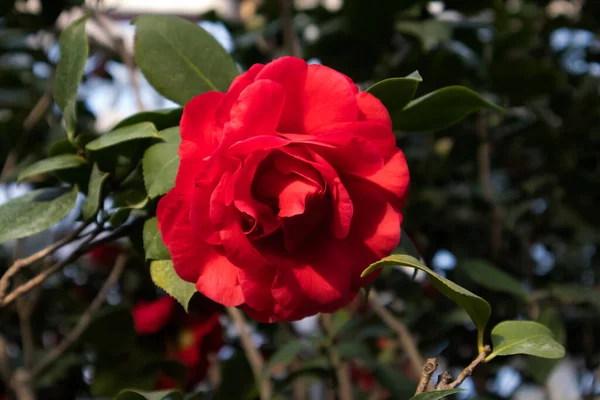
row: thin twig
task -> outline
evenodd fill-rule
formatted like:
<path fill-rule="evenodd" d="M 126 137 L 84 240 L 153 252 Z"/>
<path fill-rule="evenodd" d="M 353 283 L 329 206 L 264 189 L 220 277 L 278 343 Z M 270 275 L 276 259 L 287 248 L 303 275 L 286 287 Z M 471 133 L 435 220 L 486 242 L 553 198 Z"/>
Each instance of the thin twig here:
<path fill-rule="evenodd" d="M 406 354 L 407 354 L 415 377 L 419 377 L 421 374 L 421 367 L 424 363 L 423 358 L 418 349 L 415 341 L 408 329 L 402 321 L 398 319 L 381 304 L 379 302 L 376 291 L 372 288 L 369 293 L 368 300 L 370 306 L 373 310 L 383 321 L 389 328 L 396 332 L 401 346 Z"/>
<path fill-rule="evenodd" d="M 36 298 L 32 299 L 24 297 L 17 299 L 17 311 L 19 318 L 20 332 L 25 369 L 30 369 L 33 365 L 35 353 L 35 342 L 31 324 L 31 315 L 34 308 L 30 302 L 38 300 Z"/>
<path fill-rule="evenodd" d="M 104 28 L 106 32 L 113 42 L 115 48 L 119 54 L 128 71 L 131 85 L 139 111 L 143 111 L 145 107 L 144 106 L 141 95 L 140 88 L 136 73 L 135 58 L 127 50 L 122 36 L 115 33 L 110 21 L 96 12 L 93 17 L 100 27 Z"/>
<path fill-rule="evenodd" d="M 87 227 L 87 224 L 82 224 L 80 227 L 62 239 L 39 251 L 23 259 L 16 259 L 0 279 L 0 305 L 1 305 L 9 285 L 9 279 L 17 273 L 21 269 L 53 253 L 61 247 L 71 242 Z"/>
<path fill-rule="evenodd" d="M 10 362 L 8 358 L 7 349 L 7 345 L 6 341 L 0 333 L 0 380 L 1 378 L 8 387 L 11 379 L 11 375 L 12 375 Z"/>
<path fill-rule="evenodd" d="M 234 307 L 227 307 L 227 312 L 240 333 L 240 339 L 242 347 L 250 364 L 253 373 L 260 389 L 260 396 L 261 400 L 270 400 L 272 393 L 271 384 L 268 377 L 263 377 L 264 361 L 260 353 L 253 343 L 251 338 L 246 329 L 246 321 L 241 311 Z"/>
<path fill-rule="evenodd" d="M 446 388 L 448 384 L 452 381 L 453 378 L 449 371 L 445 371 L 438 377 L 438 381 L 436 385 L 436 390 L 440 390 Z"/>
<path fill-rule="evenodd" d="M 340 400 L 352 400 L 353 396 L 352 385 L 350 379 L 348 364 L 343 362 L 336 348 L 331 343 L 327 348 L 329 355 L 330 361 L 335 369 L 338 387 L 337 390 Z M 321 317 L 324 327 L 328 334 L 330 341 L 333 341 L 331 317 L 331 314 L 322 314 Z"/>
<path fill-rule="evenodd" d="M 30 112 L 25 119 L 23 123 L 23 130 L 27 131 L 31 130 L 40 119 L 41 119 L 52 104 L 53 100 L 53 88 L 51 85 L 46 91 L 40 98 L 36 104 Z"/>
<path fill-rule="evenodd" d="M 503 222 L 503 217 L 504 211 L 497 205 L 491 177 L 491 147 L 488 136 L 487 127 L 487 121 L 483 112 L 478 115 L 476 129 L 480 142 L 477 157 L 479 177 L 479 182 L 483 195 L 486 200 L 492 207 L 492 223 L 490 227 L 490 249 L 493 260 L 497 258 L 501 245 Z"/>
<path fill-rule="evenodd" d="M 25 368 L 20 367 L 16 370 L 12 377 L 10 385 L 14 392 L 16 396 L 17 400 L 34 400 L 36 399 L 34 391 L 31 382 L 30 375 Z"/>
<path fill-rule="evenodd" d="M 6 158 L 2 169 L 0 173 L 0 182 L 4 182 L 9 180 L 9 176 L 17 163 L 18 156 L 16 150 L 11 150 L 8 154 Z"/>
<path fill-rule="evenodd" d="M 56 361 L 72 344 L 76 342 L 81 335 L 89 325 L 92 320 L 94 315 L 100 308 L 104 302 L 110 290 L 118 281 L 127 263 L 127 256 L 121 253 L 117 259 L 113 268 L 107 279 L 98 293 L 81 317 L 75 326 L 60 343 L 59 345 L 55 347 L 32 369 L 31 374 L 32 378 L 37 376 Z"/>
<path fill-rule="evenodd" d="M 477 358 L 473 361 L 458 375 L 457 379 L 448 385 L 448 388 L 455 388 L 461 384 L 465 379 L 471 375 L 476 367 L 482 362 L 483 362 L 486 357 L 491 351 L 490 345 L 486 345 L 483 352 L 479 353 Z"/>
<path fill-rule="evenodd" d="M 82 244 L 78 248 L 62 261 L 56 263 L 22 285 L 19 286 L 9 293 L 0 304 L 0 308 L 5 307 L 17 298 L 21 296 L 37 286 L 54 273 L 66 265 L 76 260 L 82 255 L 109 242 L 113 241 L 128 234 L 132 230 L 137 226 L 136 222 L 128 225 L 123 226 L 116 230 L 111 234 L 95 241 L 91 242 L 99 232 L 99 230 L 92 232 L 90 236 L 84 240 Z"/>
<path fill-rule="evenodd" d="M 284 45 L 284 47 L 289 55 L 299 57 L 300 55 L 300 43 L 294 31 L 293 20 L 293 7 L 292 0 L 279 0 L 280 16 L 280 22 L 282 30 Z"/>
<path fill-rule="evenodd" d="M 438 360 L 435 358 L 429 358 L 423 366 L 420 380 L 419 380 L 415 394 L 419 394 L 425 392 L 430 382 L 432 376 L 438 366 Z"/>

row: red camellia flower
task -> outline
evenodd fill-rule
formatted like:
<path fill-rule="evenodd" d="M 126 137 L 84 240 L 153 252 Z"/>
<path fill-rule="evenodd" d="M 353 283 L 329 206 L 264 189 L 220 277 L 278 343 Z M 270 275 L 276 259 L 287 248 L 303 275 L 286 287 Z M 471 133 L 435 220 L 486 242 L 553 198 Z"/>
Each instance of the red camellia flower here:
<path fill-rule="evenodd" d="M 226 306 L 240 306 L 255 319 L 268 322 L 294 320 L 320 312 L 331 312 L 349 303 L 361 287 L 375 279 L 377 273 L 363 279 L 359 275 L 371 263 L 389 254 L 399 242 L 402 206 L 405 202 L 409 178 L 404 155 L 396 146 L 389 114 L 380 101 L 368 93 L 361 92 L 347 76 L 321 65 L 309 65 L 299 58 L 283 57 L 265 65 L 256 64 L 233 81 L 227 93 L 208 92 L 194 98 L 185 106 L 180 125 L 182 141 L 179 150 L 180 164 L 174 189 L 162 198 L 158 206 L 157 215 L 163 239 L 171 254 L 175 270 L 182 279 L 195 283 L 198 290 L 211 299 Z"/>

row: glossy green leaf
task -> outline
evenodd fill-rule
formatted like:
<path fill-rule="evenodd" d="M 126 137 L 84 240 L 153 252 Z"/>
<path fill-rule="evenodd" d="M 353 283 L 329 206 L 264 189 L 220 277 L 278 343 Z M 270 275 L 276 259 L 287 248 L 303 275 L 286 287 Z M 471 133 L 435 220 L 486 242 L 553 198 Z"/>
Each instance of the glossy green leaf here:
<path fill-rule="evenodd" d="M 551 330 L 557 342 L 563 345 L 566 343 L 566 328 L 563 321 L 562 316 L 558 310 L 554 308 L 549 307 L 542 310 L 537 320 L 537 321 Z M 560 360 L 555 359 L 548 359 L 532 356 L 526 359 L 527 372 L 532 376 L 537 383 L 541 385 L 545 384 L 548 378 Z"/>
<path fill-rule="evenodd" d="M 85 64 L 88 57 L 88 45 L 85 28 L 88 15 L 85 15 L 69 25 L 61 34 L 59 40 L 60 58 L 56 69 L 54 87 L 54 96 L 57 104 L 63 112 L 65 119 L 69 138 L 73 135 L 76 121 L 75 106 L 77 95 L 77 89 L 82 78 Z"/>
<path fill-rule="evenodd" d="M 150 274 L 153 282 L 159 287 L 164 290 L 181 304 L 187 312 L 189 303 L 192 297 L 197 291 L 194 283 L 187 282 L 181 279 L 176 273 L 174 269 L 173 264 L 170 260 L 157 260 L 150 263 Z"/>
<path fill-rule="evenodd" d="M 113 127 L 113 130 L 142 122 L 150 122 L 154 124 L 157 130 L 162 130 L 179 125 L 180 120 L 183 112 L 183 108 L 175 108 L 171 109 L 148 111 L 144 111 L 133 115 L 121 121 Z"/>
<path fill-rule="evenodd" d="M 36 190 L 18 198 L 13 199 L 0 206 L 0 243 L 13 239 L 16 239 L 32 235 L 45 230 L 49 228 L 64 218 L 75 205 L 77 197 L 77 189 L 74 187 L 69 189 L 61 188 L 46 188 Z"/>
<path fill-rule="evenodd" d="M 122 143 L 135 140 L 154 138 L 155 139 L 159 138 L 158 132 L 155 127 L 151 122 L 142 122 L 137 124 L 126 126 L 106 133 L 94 140 L 86 144 L 86 149 L 93 151 L 103 149 Z"/>
<path fill-rule="evenodd" d="M 393 399 L 405 399 L 413 393 L 415 392 L 416 386 L 414 382 L 408 377 L 399 371 L 391 367 L 389 364 L 378 363 L 372 366 L 372 370 L 373 376 L 377 382 L 391 394 Z"/>
<path fill-rule="evenodd" d="M 157 226 L 157 218 L 153 217 L 145 221 L 143 231 L 143 240 L 146 258 L 146 259 L 163 260 L 170 260 L 170 255 L 166 246 L 164 245 L 161 234 Z"/>
<path fill-rule="evenodd" d="M 143 173 L 146 189 L 150 198 L 165 194 L 174 187 L 175 179 L 179 166 L 179 158 L 178 153 L 179 145 L 175 143 L 158 143 L 147 149 L 142 160 Z"/>
<path fill-rule="evenodd" d="M 237 67 L 232 59 L 213 37 L 202 28 L 191 22 L 173 16 L 147 15 L 134 19 L 137 30 L 135 40 L 135 57 L 137 64 L 152 86 L 161 94 L 179 104 L 186 104 L 194 97 L 209 90 L 222 91 L 227 91 L 230 83 L 238 74 Z"/>
<path fill-rule="evenodd" d="M 181 137 L 179 125 L 174 127 L 168 128 L 163 130 L 159 132 L 160 137 L 166 142 L 168 143 L 179 144 L 181 141 Z"/>
<path fill-rule="evenodd" d="M 63 154 L 41 160 L 31 165 L 19 174 L 18 180 L 20 181 L 28 177 L 32 176 L 60 170 L 71 169 L 81 167 L 87 163 L 84 158 L 74 154 Z"/>
<path fill-rule="evenodd" d="M 82 217 L 87 220 L 95 215 L 99 209 L 102 197 L 102 187 L 104 182 L 109 175 L 109 174 L 101 171 L 95 163 L 90 176 L 90 181 L 89 181 L 87 198 L 82 207 Z"/>
<path fill-rule="evenodd" d="M 275 367 L 283 365 L 287 366 L 294 361 L 301 352 L 310 348 L 306 343 L 300 340 L 293 340 L 295 341 L 290 341 L 279 347 L 279 349 L 272 355 L 271 355 L 266 364 L 263 371 L 263 376 L 268 377 L 272 371 Z"/>
<path fill-rule="evenodd" d="M 184 395 L 180 391 L 174 390 L 152 391 L 153 392 L 145 391 L 141 391 L 128 389 L 119 393 L 115 398 L 115 400 L 167 400 L 184 400 Z"/>
<path fill-rule="evenodd" d="M 491 333 L 493 348 L 492 352 L 486 359 L 487 362 L 497 356 L 501 356 L 519 354 L 526 354 L 544 358 L 548 358 L 552 359 L 561 358 L 565 355 L 565 350 L 563 346 L 554 339 L 553 334 L 547 327 L 539 323 L 531 321 L 504 321 L 494 327 Z"/>
<path fill-rule="evenodd" d="M 491 290 L 511 294 L 521 299 L 526 301 L 529 295 L 528 291 L 524 288 L 521 282 L 502 270 L 494 266 L 487 261 L 486 260 L 470 260 L 460 264 L 460 269 L 465 272 L 470 279 L 482 286 Z"/>
<path fill-rule="evenodd" d="M 409 400 L 438 400 L 452 395 L 463 391 L 465 390 L 455 388 L 453 389 L 436 390 L 423 393 L 414 396 Z"/>
<path fill-rule="evenodd" d="M 459 86 L 450 86 L 435 91 L 412 101 L 402 110 L 391 114 L 393 128 L 398 130 L 410 132 L 439 131 L 457 123 L 473 113 L 481 110 L 490 108 L 503 111 L 503 109 L 487 101 L 477 93 L 465 87 Z"/>
<path fill-rule="evenodd" d="M 366 91 L 378 98 L 384 105 L 390 114 L 400 112 L 413 98 L 420 82 L 422 82 L 422 78 L 416 70 L 415 72 L 408 76 L 403 78 L 392 78 L 381 81 L 368 88 Z"/>
<path fill-rule="evenodd" d="M 361 275 L 363 277 L 375 270 L 387 266 L 396 266 L 400 265 L 421 270 L 428 274 L 434 287 L 444 295 L 452 300 L 467 312 L 478 329 L 478 345 L 481 352 L 483 349 L 483 333 L 491 312 L 491 308 L 488 302 L 451 281 L 437 274 L 426 266 L 420 260 L 408 255 L 391 255 L 369 266 Z"/>

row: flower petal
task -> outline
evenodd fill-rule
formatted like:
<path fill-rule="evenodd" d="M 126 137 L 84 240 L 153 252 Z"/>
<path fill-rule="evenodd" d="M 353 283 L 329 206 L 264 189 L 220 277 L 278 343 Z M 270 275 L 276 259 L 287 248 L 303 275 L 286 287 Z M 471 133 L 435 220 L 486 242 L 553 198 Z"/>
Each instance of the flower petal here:
<path fill-rule="evenodd" d="M 380 100 L 368 92 L 361 92 L 356 95 L 359 111 L 359 120 L 364 121 L 370 121 L 383 123 L 390 128 L 392 127 L 391 119 L 388 111 Z"/>
<path fill-rule="evenodd" d="M 187 140 L 197 143 L 202 150 L 204 155 L 209 155 L 217 146 L 221 135 L 217 132 L 221 129 L 216 126 L 216 111 L 218 106 L 225 94 L 218 92 L 207 92 L 195 97 L 185 105 L 180 123 L 180 129 L 182 140 Z"/>

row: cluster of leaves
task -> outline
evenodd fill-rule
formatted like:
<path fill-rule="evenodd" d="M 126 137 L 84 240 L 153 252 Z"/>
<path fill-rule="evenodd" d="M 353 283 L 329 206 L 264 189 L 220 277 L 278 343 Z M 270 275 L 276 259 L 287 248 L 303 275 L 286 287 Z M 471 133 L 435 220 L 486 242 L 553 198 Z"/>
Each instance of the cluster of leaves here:
<path fill-rule="evenodd" d="M 591 368 L 597 366 L 598 343 L 592 338 L 583 345 L 576 335 L 582 329 L 593 331 L 600 306 L 593 255 L 586 258 L 584 251 L 598 244 L 594 206 L 597 196 L 597 141 L 594 134 L 600 102 L 595 78 L 570 75 L 548 43 L 554 29 L 567 23 L 560 19 L 546 21 L 545 8 L 532 1 L 515 10 L 499 2 L 445 2 L 463 13 L 456 24 L 438 20 L 418 1 L 384 1 L 376 6 L 347 1 L 341 10 L 332 12 L 319 6 L 295 16 L 305 16 L 323 32 L 317 41 L 303 43 L 303 57 L 315 57 L 352 77 L 387 106 L 411 169 L 412 187 L 403 228 L 415 244 L 402 243 L 399 254 L 414 246 L 419 251 L 395 255 L 371 266 L 366 272 L 385 265 L 403 265 L 425 272 L 434 288 L 464 309 L 478 330 L 477 340 L 472 340 L 463 314 L 448 313 L 449 305 L 403 274 L 387 271 L 376 287 L 404 300 L 403 318 L 420 339 L 420 349 L 426 354 L 438 355 L 440 343 L 449 337 L 453 345 L 443 352 L 452 364 L 465 365 L 483 345 L 489 318 L 496 324 L 491 333 L 492 352 L 487 358 L 518 353 L 557 359 L 563 355 L 562 342 L 573 356 L 581 355 Z M 17 148 L 18 179 L 44 183 L 41 188 L 0 207 L 0 242 L 27 237 L 48 229 L 76 207 L 79 219 L 108 231 L 125 231 L 133 246 L 150 262 L 149 270 L 140 263 L 138 276 L 152 276 L 152 282 L 175 297 L 187 309 L 196 293 L 194 285 L 181 281 L 173 270 L 153 217 L 157 200 L 172 187 L 177 169 L 180 108 L 135 114 L 101 135 L 90 132 L 76 94 L 89 54 L 84 17 L 69 26 L 60 37 L 61 57 L 55 72 L 54 98 L 64 122 L 49 139 L 45 158 L 32 163 L 26 143 L 4 145 L 1 150 Z M 181 105 L 206 90 L 225 90 L 238 71 L 230 56 L 199 26 L 173 17 L 147 16 L 136 19 L 135 61 L 157 92 Z M 300 360 L 300 368 L 275 385 L 279 393 L 287 393 L 294 379 L 332 379 L 332 369 L 322 350 L 335 345 L 345 361 L 364 367 L 393 398 L 410 398 L 415 385 L 401 375 L 395 347 L 378 348 L 376 339 L 390 336 L 390 331 L 372 318 L 342 310 L 334 314 L 330 336 L 298 340 L 280 328 L 260 327 L 270 339 L 265 348 L 274 351 L 265 367 L 268 374 Z M 139 355 L 115 370 L 116 354 L 96 362 L 97 372 L 90 391 L 95 395 L 111 395 L 126 385 L 151 390 L 155 370 L 170 369 L 163 364 L 148 374 L 148 365 L 157 365 L 157 360 Z M 122 308 L 100 316 L 90 330 L 96 339 L 82 338 L 96 350 L 110 348 L 115 342 L 134 347 L 132 319 Z M 245 66 L 279 55 L 279 47 L 261 54 L 248 26 L 231 25 L 236 41 L 235 59 Z M 530 357 L 522 370 L 540 384 L 546 381 L 557 361 Z M 554 270 L 538 275 L 531 253 L 533 243 L 553 252 Z M 458 261 L 449 281 L 434 260 L 440 249 L 448 249 Z M 500 101 L 509 112 L 465 119 L 473 113 L 496 107 L 465 85 Z M 123 392 L 117 398 L 184 398 L 179 392 Z M 279 23 L 279 8 L 268 0 L 259 12 L 268 20 Z M 266 24 L 260 35 L 277 43 L 283 36 Z M 482 23 L 469 15 L 491 9 L 495 17 Z M 418 399 L 437 399 L 457 391 L 423 393 Z M 122 336 L 109 335 L 101 325 L 123 326 Z M 587 2 L 580 25 L 593 27 Z M 472 350 L 467 356 L 455 350 L 465 339 Z M 82 362 L 64 357 L 63 372 Z M 308 25 L 299 17 L 292 21 L 299 32 Z M 540 213 L 533 207 L 542 199 L 547 208 Z M 244 364 L 232 374 L 234 379 L 248 369 Z M 78 192 L 86 196 L 82 208 L 77 207 Z M 491 39 L 482 39 L 486 29 L 496 32 Z M 231 385 L 227 390 L 245 390 L 248 385 Z M 480 157 L 490 157 L 491 148 L 492 171 Z M 37 128 L 29 134 L 46 135 L 47 129 Z M 421 70 L 402 78 L 391 78 L 417 69 Z M 24 119 L 11 118 L 9 123 L 21 125 Z M 526 316 L 541 323 L 514 320 Z M 427 269 L 420 256 L 436 269 Z M 486 184 L 497 193 L 490 197 Z M 235 399 L 248 394 L 230 393 Z M 29 102 L 21 110 L 33 108 Z"/>

